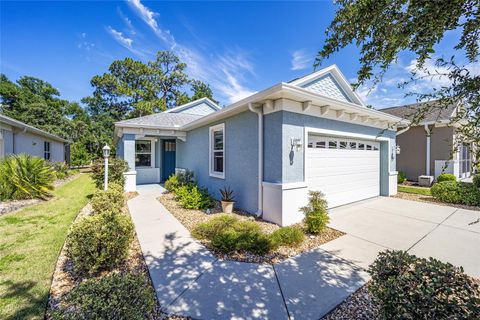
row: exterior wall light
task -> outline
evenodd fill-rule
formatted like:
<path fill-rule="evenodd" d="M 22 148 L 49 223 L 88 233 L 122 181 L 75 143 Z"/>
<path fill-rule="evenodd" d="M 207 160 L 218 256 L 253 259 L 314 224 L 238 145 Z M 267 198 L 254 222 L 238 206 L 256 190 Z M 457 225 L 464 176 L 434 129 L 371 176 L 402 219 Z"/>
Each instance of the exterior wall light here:
<path fill-rule="evenodd" d="M 297 152 L 301 150 L 302 146 L 302 142 L 301 138 L 293 138 L 292 136 L 291 141 L 291 147 L 293 151 L 294 147 Z"/>
<path fill-rule="evenodd" d="M 401 149 L 399 145 L 397 145 L 396 148 L 396 153 L 397 155 L 401 153 Z"/>

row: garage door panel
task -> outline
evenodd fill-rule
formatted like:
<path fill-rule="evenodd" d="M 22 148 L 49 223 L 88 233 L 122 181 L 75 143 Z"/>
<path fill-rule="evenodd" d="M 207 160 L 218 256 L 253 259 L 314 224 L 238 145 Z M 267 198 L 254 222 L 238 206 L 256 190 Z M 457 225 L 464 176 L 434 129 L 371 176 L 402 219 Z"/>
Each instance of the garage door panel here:
<path fill-rule="evenodd" d="M 361 200 L 379 195 L 380 189 L 380 160 L 379 145 L 377 142 L 348 139 L 348 147 L 352 141 L 354 146 L 362 146 L 364 150 L 353 149 L 340 149 L 340 142 L 346 139 L 316 136 L 309 136 L 309 146 L 307 152 L 306 163 L 307 171 L 307 182 L 310 190 L 320 191 L 324 193 L 328 202 L 329 207 L 333 207 Z M 329 146 L 328 141 L 334 141 L 337 139 L 337 149 L 333 149 L 316 147 L 315 141 L 326 141 L 325 145 Z M 368 144 L 369 151 L 365 149 Z"/>

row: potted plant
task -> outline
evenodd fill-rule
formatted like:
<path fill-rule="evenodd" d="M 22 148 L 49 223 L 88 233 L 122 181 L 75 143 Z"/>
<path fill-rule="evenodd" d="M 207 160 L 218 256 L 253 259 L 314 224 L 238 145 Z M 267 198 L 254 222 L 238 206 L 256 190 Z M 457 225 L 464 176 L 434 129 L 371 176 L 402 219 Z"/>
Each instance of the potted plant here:
<path fill-rule="evenodd" d="M 230 189 L 230 187 L 223 187 L 225 188 L 219 190 L 222 196 L 221 202 L 222 210 L 225 213 L 232 213 L 234 204 L 234 201 L 233 190 Z"/>

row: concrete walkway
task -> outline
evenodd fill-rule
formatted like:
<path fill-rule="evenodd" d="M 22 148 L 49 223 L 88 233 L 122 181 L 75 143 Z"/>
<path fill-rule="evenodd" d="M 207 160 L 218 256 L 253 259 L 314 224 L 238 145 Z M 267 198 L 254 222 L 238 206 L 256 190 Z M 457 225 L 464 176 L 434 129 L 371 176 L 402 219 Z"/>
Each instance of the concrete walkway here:
<path fill-rule="evenodd" d="M 158 185 L 137 186 L 139 195 L 127 203 L 136 228 L 137 235 L 161 306 L 167 312 L 199 319 L 320 319 L 368 280 L 368 275 L 361 267 L 320 248 L 297 256 L 273 266 L 217 260 L 206 248 L 191 237 L 189 233 L 156 199 L 164 189 Z"/>

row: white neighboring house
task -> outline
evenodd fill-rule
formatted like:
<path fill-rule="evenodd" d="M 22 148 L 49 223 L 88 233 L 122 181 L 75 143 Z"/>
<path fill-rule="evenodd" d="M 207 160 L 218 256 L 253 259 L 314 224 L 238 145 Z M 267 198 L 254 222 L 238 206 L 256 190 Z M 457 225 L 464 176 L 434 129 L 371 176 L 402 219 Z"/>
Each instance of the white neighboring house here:
<path fill-rule="evenodd" d="M 57 136 L 1 114 L 0 115 L 0 159 L 13 154 L 28 154 L 39 157 L 55 162 L 69 162 L 69 141 Z"/>

